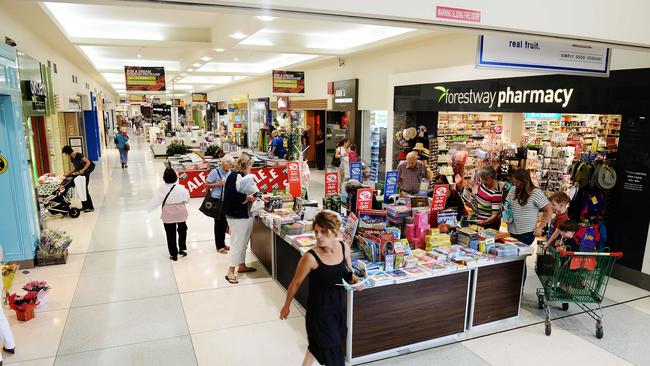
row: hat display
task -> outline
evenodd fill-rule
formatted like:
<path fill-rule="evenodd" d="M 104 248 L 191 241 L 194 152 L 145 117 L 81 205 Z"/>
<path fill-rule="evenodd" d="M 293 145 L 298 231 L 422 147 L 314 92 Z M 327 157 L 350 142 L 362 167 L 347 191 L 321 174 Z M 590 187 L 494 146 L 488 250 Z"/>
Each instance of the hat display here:
<path fill-rule="evenodd" d="M 584 188 L 590 183 L 592 174 L 592 168 L 589 164 L 581 161 L 575 169 L 574 174 L 574 181 L 578 184 L 580 188 Z"/>
<path fill-rule="evenodd" d="M 424 146 L 423 143 L 416 143 L 412 150 L 415 151 L 420 151 L 420 153 L 428 156 L 430 152 L 428 148 L 427 150 Z"/>
<path fill-rule="evenodd" d="M 414 139 L 417 135 L 417 130 L 413 127 L 412 127 L 404 130 L 402 134 L 405 140 L 410 140 Z"/>
<path fill-rule="evenodd" d="M 594 175 L 597 175 L 597 185 L 602 189 L 610 189 L 614 187 L 616 183 L 617 177 L 616 171 L 612 167 L 608 165 L 603 164 L 597 171 Z"/>

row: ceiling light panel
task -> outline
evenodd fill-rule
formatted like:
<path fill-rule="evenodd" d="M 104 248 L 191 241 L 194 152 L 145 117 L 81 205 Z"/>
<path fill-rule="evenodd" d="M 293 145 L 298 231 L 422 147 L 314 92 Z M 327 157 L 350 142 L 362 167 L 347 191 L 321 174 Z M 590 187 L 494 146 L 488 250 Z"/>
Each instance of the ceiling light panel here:
<path fill-rule="evenodd" d="M 234 81 L 236 77 L 228 76 L 187 76 L 180 80 L 181 83 L 186 84 L 225 84 Z"/>
<path fill-rule="evenodd" d="M 310 60 L 318 56 L 315 55 L 287 54 L 276 54 L 272 57 L 256 62 L 210 62 L 198 69 L 201 72 L 213 72 L 236 73 L 264 73 L 279 68 Z"/>
<path fill-rule="evenodd" d="M 269 22 L 275 19 L 275 17 L 267 16 L 258 16 L 257 18 L 262 21 Z"/>
<path fill-rule="evenodd" d="M 408 28 L 389 27 L 369 25 L 360 25 L 358 29 L 342 32 L 314 33 L 307 33 L 303 35 L 306 40 L 305 48 L 320 49 L 324 49 L 347 50 L 400 35 L 415 30 Z"/>
<path fill-rule="evenodd" d="M 235 38 L 233 39 L 241 40 L 247 37 L 247 35 L 243 33 L 239 32 L 238 32 L 231 34 L 230 37 Z"/>

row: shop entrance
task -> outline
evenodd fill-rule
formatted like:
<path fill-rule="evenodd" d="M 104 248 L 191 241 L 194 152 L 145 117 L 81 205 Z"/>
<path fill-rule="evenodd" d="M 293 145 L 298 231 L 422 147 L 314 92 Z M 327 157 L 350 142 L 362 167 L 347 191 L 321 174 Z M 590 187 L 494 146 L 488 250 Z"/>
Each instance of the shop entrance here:
<path fill-rule="evenodd" d="M 49 144 L 47 138 L 47 130 L 45 117 L 41 116 L 31 116 L 29 122 L 31 126 L 33 137 L 34 158 L 36 166 L 37 176 L 40 176 L 51 171 Z"/>

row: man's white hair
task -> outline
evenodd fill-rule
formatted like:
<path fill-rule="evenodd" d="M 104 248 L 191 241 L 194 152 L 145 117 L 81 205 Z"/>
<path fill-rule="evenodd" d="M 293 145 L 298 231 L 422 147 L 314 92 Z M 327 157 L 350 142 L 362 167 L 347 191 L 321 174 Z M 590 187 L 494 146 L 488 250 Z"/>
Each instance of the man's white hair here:
<path fill-rule="evenodd" d="M 229 154 L 227 154 L 221 159 L 222 163 L 228 163 L 232 165 L 233 165 L 235 161 L 233 157 Z"/>

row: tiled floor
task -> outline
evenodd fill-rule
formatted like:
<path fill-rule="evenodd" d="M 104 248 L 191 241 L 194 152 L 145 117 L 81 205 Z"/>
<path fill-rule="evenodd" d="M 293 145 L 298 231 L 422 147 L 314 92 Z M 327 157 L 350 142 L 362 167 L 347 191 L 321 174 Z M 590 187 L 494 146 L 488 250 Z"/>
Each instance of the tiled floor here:
<path fill-rule="evenodd" d="M 37 317 L 29 322 L 19 322 L 11 311 L 4 309 L 17 339 L 16 355 L 4 354 L 5 364 L 30 366 L 73 365 L 238 365 L 297 365 L 301 363 L 306 345 L 303 312 L 293 307 L 289 320 L 279 321 L 279 311 L 284 299 L 283 291 L 249 252 L 246 259 L 260 271 L 241 276 L 239 285 L 231 285 L 223 279 L 229 260 L 215 251 L 212 234 L 212 221 L 197 211 L 201 199 L 192 199 L 188 224 L 189 256 L 172 263 L 168 259 L 162 226 L 156 212 L 147 212 L 148 201 L 161 182 L 162 159 L 152 159 L 149 147 L 140 142 L 133 144 L 128 170 L 120 170 L 116 150 L 107 150 L 91 181 L 91 191 L 97 210 L 76 219 L 51 217 L 47 221 L 48 227 L 65 229 L 74 239 L 67 265 L 31 269 L 17 274 L 16 286 L 33 279 L 46 279 L 53 285 L 46 304 L 38 310 Z M 567 312 L 553 308 L 553 333 L 549 338 L 544 335 L 543 312 L 537 308 L 535 289 L 540 284 L 530 267 L 520 317 L 497 325 L 477 328 L 458 337 L 456 343 L 371 363 L 375 365 L 646 365 L 650 364 L 650 292 L 611 279 L 604 303 L 605 338 L 596 339 L 594 321 L 573 305 Z M 323 173 L 311 170 L 310 198 L 321 201 L 323 188 Z"/>

